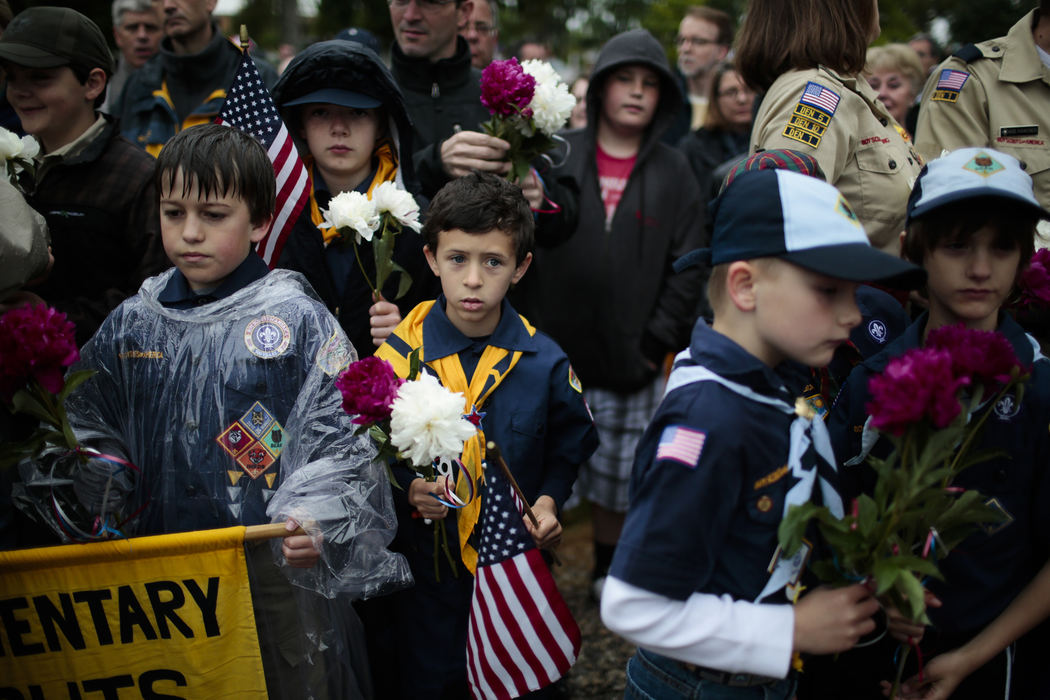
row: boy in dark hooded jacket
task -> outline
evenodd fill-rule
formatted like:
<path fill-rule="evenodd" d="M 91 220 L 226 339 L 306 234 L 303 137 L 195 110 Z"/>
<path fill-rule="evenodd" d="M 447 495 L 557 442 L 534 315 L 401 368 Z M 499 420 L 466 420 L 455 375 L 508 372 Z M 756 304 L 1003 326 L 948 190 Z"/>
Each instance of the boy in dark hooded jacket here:
<path fill-rule="evenodd" d="M 404 297 L 396 299 L 400 277 L 393 274 L 384 286 L 381 299 L 373 299 L 369 280 L 376 280 L 371 241 L 362 241 L 358 246 L 362 258 L 359 266 L 351 242 L 341 240 L 336 229 L 320 227 L 331 197 L 345 190 L 369 193 L 379 183 L 391 180 L 420 200 L 412 162 L 412 129 L 400 89 L 376 53 L 359 44 L 339 39 L 312 44 L 294 57 L 274 87 L 273 97 L 306 162 L 311 181 L 310 203 L 300 216 L 278 261 L 278 267 L 301 271 L 338 321 L 361 356 L 370 355 L 415 304 L 435 297 L 438 291 L 424 260 L 421 235 L 406 227 L 397 237 L 393 259 L 412 276 L 412 287 Z"/>
<path fill-rule="evenodd" d="M 588 126 L 565 133 L 572 156 L 554 176 L 569 176 L 579 184 L 579 222 L 568 240 L 555 248 L 537 250 L 534 277 L 521 289 L 527 316 L 563 347 L 580 377 L 601 437 L 601 446 L 581 470 L 582 496 L 591 501 L 595 533 L 597 591 L 609 565 L 627 507 L 627 487 L 635 446 L 656 407 L 662 390 L 661 366 L 666 356 L 687 346 L 701 284 L 696 269 L 673 274 L 672 261 L 700 243 L 703 207 L 698 184 L 685 158 L 659 138 L 674 119 L 681 96 L 662 47 L 648 31 L 636 29 L 612 37 L 600 51 L 587 93 Z"/>

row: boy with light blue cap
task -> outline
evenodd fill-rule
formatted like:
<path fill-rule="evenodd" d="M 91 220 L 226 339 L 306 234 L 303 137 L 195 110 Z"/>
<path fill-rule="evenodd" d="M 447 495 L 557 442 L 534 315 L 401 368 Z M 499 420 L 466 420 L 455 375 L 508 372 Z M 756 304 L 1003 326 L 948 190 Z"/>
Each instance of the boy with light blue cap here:
<path fill-rule="evenodd" d="M 905 257 L 925 268 L 929 280 L 922 291 L 930 308 L 882 352 L 855 368 L 839 395 L 828 422 L 835 452 L 843 464 L 840 473 L 844 498 L 874 491 L 875 473 L 864 463 L 869 454 L 883 459 L 892 448 L 867 428 L 868 381 L 894 358 L 923 345 L 930 331 L 950 324 L 1000 333 L 1009 341 L 1022 366 L 1031 367 L 1021 402 L 999 402 L 979 435 L 975 449 L 992 457 L 964 469 L 952 483 L 990 496 L 989 503 L 1004 512 L 1004 527 L 975 533 L 939 564 L 944 580 L 928 583 L 934 597 L 928 611 L 932 624 L 928 628 L 901 620 L 890 610 L 890 634 L 882 643 L 841 655 L 835 670 L 820 675 L 837 678 L 838 687 L 824 686 L 810 697 L 882 697 L 877 681 L 891 679 L 897 642 L 917 644 L 927 665 L 904 684 L 903 697 L 991 698 L 996 697 L 1047 697 L 1031 684 L 1042 679 L 1041 645 L 1029 638 L 1013 643 L 1047 616 L 1050 595 L 1050 569 L 1046 560 L 1050 545 L 1050 513 L 1044 505 L 1050 497 L 1046 466 L 1050 460 L 1050 362 L 1038 352 L 1038 345 L 1001 307 L 1015 293 L 1017 280 L 1032 256 L 1036 223 L 1050 215 L 1034 198 L 1032 181 L 1015 157 L 986 148 L 963 148 L 927 163 L 917 180 L 908 204 L 908 227 L 901 244 Z"/>
<path fill-rule="evenodd" d="M 814 500 L 841 514 L 834 458 L 823 422 L 798 402 L 775 369 L 787 360 L 822 367 L 862 318 L 853 297 L 859 282 L 873 280 L 904 286 L 920 285 L 924 274 L 917 267 L 873 248 L 855 214 L 837 189 L 815 178 L 788 171 L 766 170 L 740 173 L 715 201 L 712 248 L 697 252 L 692 259 L 709 258 L 713 268 L 708 290 L 715 316 L 712 326 L 698 320 L 688 349 L 677 356 L 662 403 L 638 447 L 631 484 L 631 504 L 602 599 L 602 619 L 609 628 L 640 647 L 627 668 L 627 696 L 791 699 L 796 685 L 791 659 L 800 652 L 826 654 L 844 651 L 875 626 L 871 618 L 879 606 L 864 585 L 815 590 L 800 598 L 807 551 L 789 560 L 779 555 L 777 529 L 789 507 Z"/>

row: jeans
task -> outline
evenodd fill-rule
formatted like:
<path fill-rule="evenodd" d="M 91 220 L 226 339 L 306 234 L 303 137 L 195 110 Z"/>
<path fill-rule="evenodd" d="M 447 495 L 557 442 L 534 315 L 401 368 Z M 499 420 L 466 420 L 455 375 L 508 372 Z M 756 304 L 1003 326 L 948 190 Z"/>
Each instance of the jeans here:
<path fill-rule="evenodd" d="M 794 676 L 764 684 L 746 687 L 731 686 L 700 678 L 671 659 L 641 649 L 628 661 L 624 696 L 625 700 L 676 700 L 681 699 L 704 700 L 790 700 L 793 696 L 795 688 Z"/>

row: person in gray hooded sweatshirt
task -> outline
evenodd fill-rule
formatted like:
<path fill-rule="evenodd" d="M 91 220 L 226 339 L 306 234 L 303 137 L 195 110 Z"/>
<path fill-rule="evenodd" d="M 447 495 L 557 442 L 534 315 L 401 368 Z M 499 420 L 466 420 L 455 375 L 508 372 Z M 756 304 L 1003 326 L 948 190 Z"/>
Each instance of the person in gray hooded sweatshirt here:
<path fill-rule="evenodd" d="M 682 98 L 662 47 L 648 31 L 637 29 L 618 34 L 603 45 L 586 94 L 588 126 L 564 133 L 571 149 L 569 159 L 555 175 L 574 179 L 579 187 L 579 218 L 574 232 L 559 246 L 538 250 L 534 262 L 536 273 L 521 289 L 525 316 L 564 347 L 581 381 L 602 440 L 597 452 L 582 468 L 578 494 L 590 501 L 595 530 L 595 594 L 600 588 L 626 513 L 628 481 L 635 447 L 662 394 L 664 359 L 686 347 L 701 287 L 697 270 L 673 273 L 671 262 L 700 243 L 704 206 L 695 177 L 683 155 L 659 139 L 673 121 Z"/>

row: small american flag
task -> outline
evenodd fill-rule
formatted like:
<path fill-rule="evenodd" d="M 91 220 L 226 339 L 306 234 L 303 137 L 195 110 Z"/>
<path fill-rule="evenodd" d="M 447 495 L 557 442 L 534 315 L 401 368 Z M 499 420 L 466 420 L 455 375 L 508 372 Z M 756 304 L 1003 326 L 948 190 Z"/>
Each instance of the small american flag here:
<path fill-rule="evenodd" d="M 818 108 L 832 116 L 835 112 L 840 99 L 838 95 L 833 91 L 813 82 L 809 81 L 799 102 Z"/>
<path fill-rule="evenodd" d="M 690 467 L 696 467 L 706 438 L 706 433 L 680 426 L 669 426 L 664 429 L 657 447 L 656 460 L 670 460 L 677 461 Z"/>
<path fill-rule="evenodd" d="M 237 128 L 251 135 L 264 146 L 273 164 L 276 180 L 276 198 L 275 215 L 268 234 L 256 245 L 256 251 L 271 269 L 275 267 L 285 243 L 300 214 L 309 200 L 309 178 L 295 146 L 251 57 L 245 51 L 216 123 Z"/>
<path fill-rule="evenodd" d="M 497 467 L 485 471 L 486 486 L 480 523 L 481 541 L 467 636 L 467 671 L 474 698 L 503 700 L 517 697 L 552 684 L 571 668 L 579 652 L 581 637 L 579 629 L 557 588 L 552 575 L 524 525 L 519 500 L 512 498 L 512 489 Z"/>
<path fill-rule="evenodd" d="M 957 91 L 961 90 L 969 76 L 969 73 L 950 69 L 943 69 L 940 74 L 938 82 L 935 89 Z"/>

